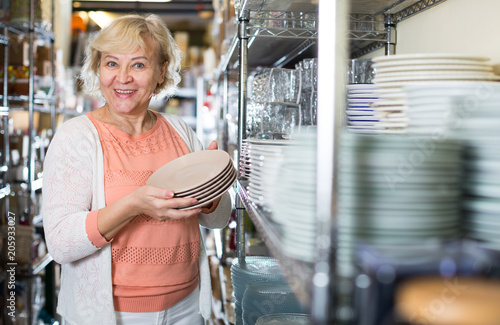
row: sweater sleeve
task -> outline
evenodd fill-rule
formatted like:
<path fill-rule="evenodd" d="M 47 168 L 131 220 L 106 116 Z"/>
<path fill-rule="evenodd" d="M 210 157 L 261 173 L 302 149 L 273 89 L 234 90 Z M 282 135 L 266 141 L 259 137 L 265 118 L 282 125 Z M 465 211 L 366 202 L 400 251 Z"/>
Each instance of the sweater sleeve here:
<path fill-rule="evenodd" d="M 96 252 L 98 248 L 94 246 L 88 236 L 86 229 L 87 218 L 92 206 L 94 182 L 94 172 L 93 168 L 96 164 L 97 139 L 91 128 L 82 120 L 88 117 L 82 116 L 68 121 L 56 133 L 50 145 L 44 162 L 43 193 L 42 215 L 48 250 L 56 262 L 63 264 L 79 260 Z"/>
<path fill-rule="evenodd" d="M 199 220 L 200 225 L 207 228 L 224 228 L 228 223 L 231 215 L 232 205 L 232 201 L 230 196 L 227 192 L 222 196 L 217 208 L 213 212 L 208 214 L 200 213 Z M 165 115 L 165 117 L 176 130 L 183 139 L 191 152 L 202 150 L 204 149 L 202 143 L 197 137 L 196 133 L 178 116 Z"/>

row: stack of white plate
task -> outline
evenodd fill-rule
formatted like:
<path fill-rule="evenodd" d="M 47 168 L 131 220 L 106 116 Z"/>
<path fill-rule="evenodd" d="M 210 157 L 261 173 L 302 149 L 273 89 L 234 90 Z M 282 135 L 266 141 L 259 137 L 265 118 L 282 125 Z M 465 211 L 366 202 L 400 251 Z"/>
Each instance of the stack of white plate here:
<path fill-rule="evenodd" d="M 347 106 L 346 113 L 347 121 L 346 126 L 348 130 L 358 133 L 370 133 L 374 130 L 380 129 L 376 124 L 381 121 L 374 114 L 372 104 L 378 97 L 374 91 L 375 89 L 375 84 L 349 84 L 347 87 Z"/>
<path fill-rule="evenodd" d="M 301 260 L 312 262 L 314 257 L 317 230 L 316 207 L 316 128 L 311 128 L 306 131 L 301 131 L 294 139 L 290 140 L 291 144 L 284 149 L 282 161 L 275 183 L 275 191 L 271 205 L 273 213 L 273 220 L 282 225 L 282 235 L 283 248 L 288 255 Z"/>
<path fill-rule="evenodd" d="M 469 110 L 469 115 L 462 117 L 461 122 L 455 129 L 455 133 L 465 144 L 465 153 L 464 164 L 465 174 L 463 185 L 465 197 L 464 206 L 466 222 L 464 226 L 468 237 L 483 241 L 483 245 L 491 249 L 500 250 L 500 92 L 498 88 L 495 94 L 483 95 L 481 99 L 475 101 L 474 109 Z"/>
<path fill-rule="evenodd" d="M 310 316 L 305 314 L 295 314 L 273 314 L 262 316 L 257 320 L 256 325 L 311 325 L 312 321 Z"/>
<path fill-rule="evenodd" d="M 244 178 L 248 179 L 250 176 L 250 171 L 251 161 L 248 144 L 248 139 L 243 139 L 242 142 L 241 147 L 241 151 L 239 161 L 239 175 Z"/>
<path fill-rule="evenodd" d="M 290 287 L 287 283 L 260 281 L 255 281 L 247 284 L 242 302 L 243 320 L 243 325 L 254 325 L 259 317 L 269 314 L 298 313 L 304 313 L 304 309 L 302 308 Z"/>
<path fill-rule="evenodd" d="M 231 159 L 227 152 L 220 150 L 202 150 L 185 155 L 171 161 L 161 167 L 151 175 L 147 181 L 147 185 L 151 185 L 171 190 L 174 192 L 174 197 L 188 197 L 197 199 L 197 203 L 181 209 L 190 209 L 202 206 L 210 203 L 220 197 L 232 187 L 236 180 L 237 176 L 237 172 Z"/>
<path fill-rule="evenodd" d="M 450 135 L 453 130 L 460 127 L 463 121 L 467 120 L 469 116 L 473 115 L 479 102 L 495 94 L 500 93 L 500 82 L 474 81 L 431 81 L 418 83 L 404 87 L 407 98 L 408 106 L 407 114 L 410 122 L 407 131 L 409 134 Z"/>
<path fill-rule="evenodd" d="M 247 153 L 250 161 L 249 172 L 248 196 L 256 205 L 267 211 L 271 211 L 270 202 L 273 201 L 274 186 L 281 163 L 284 148 L 291 143 L 289 140 L 271 140 L 247 139 Z"/>
<path fill-rule="evenodd" d="M 244 263 L 240 263 L 237 258 L 232 261 L 231 270 L 231 278 L 233 289 L 233 293 L 235 301 L 235 325 L 243 325 L 243 311 L 242 304 L 245 291 L 248 283 L 263 281 L 272 284 L 281 283 L 285 283 L 286 281 L 277 260 L 270 257 L 258 256 L 247 256 Z"/>
<path fill-rule="evenodd" d="M 375 57 L 373 66 L 376 71 L 376 75 L 373 81 L 377 87 L 380 100 L 374 102 L 374 109 L 379 112 L 385 114 L 392 114 L 397 113 L 401 116 L 405 115 L 408 109 L 407 100 L 403 87 L 419 83 L 433 81 L 498 81 L 500 78 L 494 74 L 492 65 L 488 62 L 489 58 L 460 54 L 407 54 Z M 387 126 L 387 129 L 405 131 L 407 126 L 404 121 L 399 122 L 395 122 Z M 412 123 L 410 119 L 405 122 Z"/>
<path fill-rule="evenodd" d="M 346 134 L 342 137 L 339 159 L 338 182 L 338 240 L 337 259 L 339 275 L 348 277 L 354 275 L 354 251 L 359 244 L 366 244 L 378 249 L 398 251 L 409 247 L 421 245 L 427 240 L 454 238 L 460 236 L 460 214 L 461 146 L 459 141 L 454 140 L 426 138 L 416 138 L 405 136 L 378 136 Z"/>

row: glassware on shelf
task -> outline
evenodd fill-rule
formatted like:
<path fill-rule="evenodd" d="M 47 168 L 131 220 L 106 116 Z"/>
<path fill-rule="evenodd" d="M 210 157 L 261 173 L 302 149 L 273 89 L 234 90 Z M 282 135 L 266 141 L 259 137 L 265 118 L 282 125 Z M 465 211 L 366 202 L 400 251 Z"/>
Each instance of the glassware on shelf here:
<path fill-rule="evenodd" d="M 375 69 L 373 67 L 373 61 L 370 59 L 353 59 L 349 60 L 348 67 L 348 83 L 352 84 L 367 83 L 372 83 L 376 73 Z"/>
<path fill-rule="evenodd" d="M 302 76 L 302 89 L 305 90 L 317 89 L 317 58 L 308 58 L 310 59 L 305 59 L 301 61 L 296 65 L 296 69 L 299 70 Z"/>
<path fill-rule="evenodd" d="M 272 139 L 289 139 L 301 126 L 301 111 L 299 105 L 291 105 L 279 103 L 260 103 L 251 101 L 247 105 L 247 138 Z"/>
<path fill-rule="evenodd" d="M 298 104 L 300 99 L 300 95 L 302 84 L 301 75 L 299 71 L 295 69 L 267 68 L 256 74 L 253 78 L 251 93 L 253 101 L 258 102 Z"/>
<path fill-rule="evenodd" d="M 312 90 L 306 90 L 302 92 L 301 97 L 300 109 L 301 117 L 301 125 L 305 126 L 309 126 L 316 125 L 317 105 L 317 92 Z"/>

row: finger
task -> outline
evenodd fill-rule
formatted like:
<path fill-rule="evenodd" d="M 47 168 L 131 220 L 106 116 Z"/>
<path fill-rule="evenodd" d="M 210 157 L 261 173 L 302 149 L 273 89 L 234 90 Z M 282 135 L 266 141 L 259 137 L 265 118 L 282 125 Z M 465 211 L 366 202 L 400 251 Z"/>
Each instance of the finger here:
<path fill-rule="evenodd" d="M 216 141 L 215 140 L 211 142 L 207 149 L 210 150 L 216 150 L 218 149 L 218 145 Z"/>
<path fill-rule="evenodd" d="M 165 207 L 169 208 L 170 209 L 179 209 L 186 208 L 190 206 L 195 205 L 198 201 L 194 198 L 174 198 L 165 202 Z"/>
<path fill-rule="evenodd" d="M 163 198 L 161 199 L 169 198 L 173 198 L 175 194 L 174 193 L 174 192 L 168 189 L 166 189 L 150 185 L 147 185 L 148 189 L 147 188 L 147 193 L 152 196 L 158 198 Z"/>

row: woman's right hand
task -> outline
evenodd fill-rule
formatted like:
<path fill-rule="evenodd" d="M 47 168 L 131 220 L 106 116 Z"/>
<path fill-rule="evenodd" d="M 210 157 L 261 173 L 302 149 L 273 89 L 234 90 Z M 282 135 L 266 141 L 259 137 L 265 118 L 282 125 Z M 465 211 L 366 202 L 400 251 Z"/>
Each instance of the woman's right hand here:
<path fill-rule="evenodd" d="M 99 231 L 104 238 L 108 241 L 112 239 L 120 230 L 138 215 L 145 214 L 157 220 L 162 221 L 170 219 L 182 219 L 189 218 L 201 212 L 201 208 L 197 208 L 182 210 L 178 209 L 196 204 L 196 199 L 192 198 L 174 198 L 174 193 L 170 190 L 160 188 L 155 186 L 145 185 L 115 202 L 99 210 L 97 217 L 97 222 Z"/>
<path fill-rule="evenodd" d="M 197 200 L 194 198 L 175 198 L 174 193 L 170 190 L 149 185 L 145 185 L 130 194 L 130 198 L 135 202 L 136 210 L 135 209 L 136 215 L 145 214 L 157 220 L 162 221 L 170 219 L 182 219 L 191 217 L 201 212 L 199 208 L 179 210 L 181 208 L 196 204 Z"/>

